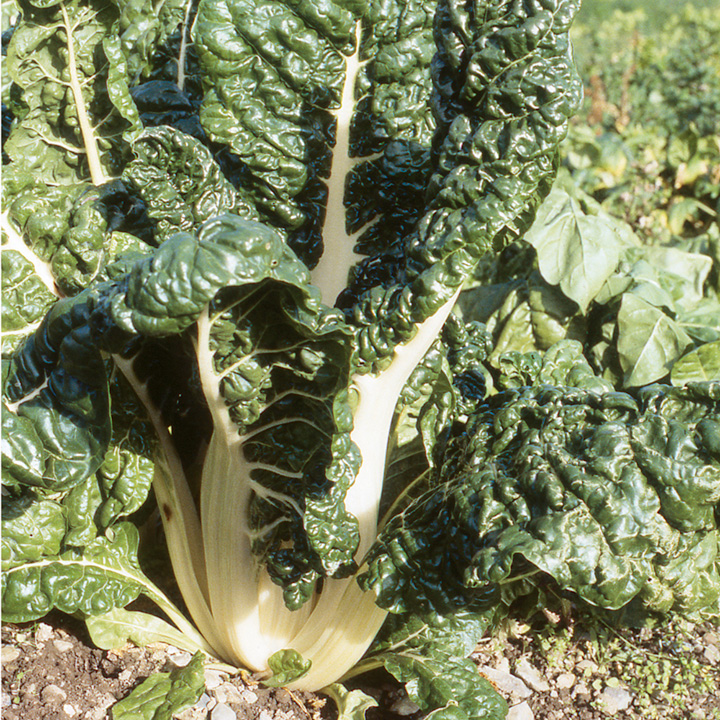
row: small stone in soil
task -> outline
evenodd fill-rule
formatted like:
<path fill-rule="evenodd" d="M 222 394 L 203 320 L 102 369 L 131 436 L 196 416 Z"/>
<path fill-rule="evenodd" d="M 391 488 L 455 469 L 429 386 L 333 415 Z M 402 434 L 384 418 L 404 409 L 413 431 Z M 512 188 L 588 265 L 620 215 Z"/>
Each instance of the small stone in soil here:
<path fill-rule="evenodd" d="M 53 640 L 53 645 L 57 651 L 63 653 L 72 650 L 74 646 L 72 642 L 66 640 L 58 639 Z"/>
<path fill-rule="evenodd" d="M 208 688 L 219 703 L 230 704 L 228 703 L 242 704 L 244 700 L 242 693 L 236 686 L 228 682 L 226 682 L 213 689 Z"/>
<path fill-rule="evenodd" d="M 12 646 L 6 645 L 1 648 L 0 654 L 0 659 L 3 664 L 10 663 L 14 661 L 19 657 L 21 653 L 20 648 Z"/>
<path fill-rule="evenodd" d="M 69 704 L 65 704 L 64 706 L 63 704 L 63 710 L 65 714 L 69 717 L 73 717 L 77 714 L 77 710 L 73 705 Z"/>
<path fill-rule="evenodd" d="M 604 711 L 609 714 L 613 715 L 619 712 L 627 709 L 632 701 L 632 695 L 626 690 L 619 687 L 605 687 L 599 697 L 599 703 Z"/>
<path fill-rule="evenodd" d="M 703 654 L 705 658 L 710 664 L 715 665 L 720 661 L 720 650 L 717 646 L 709 644 L 704 650 Z"/>
<path fill-rule="evenodd" d="M 53 638 L 54 632 L 53 628 L 49 625 L 45 623 L 39 623 L 36 629 L 35 634 L 35 641 L 38 643 L 43 643 Z"/>
<path fill-rule="evenodd" d="M 511 707 L 510 708 L 507 715 L 507 720 L 534 720 L 534 714 L 528 703 L 525 701 Z"/>
<path fill-rule="evenodd" d="M 237 720 L 237 717 L 235 713 L 230 707 L 222 703 L 215 706 L 212 710 L 210 714 L 211 720 Z"/>
<path fill-rule="evenodd" d="M 560 673 L 555 680 L 556 686 L 560 689 L 567 689 L 571 688 L 575 684 L 576 678 L 575 674 L 569 673 Z"/>
<path fill-rule="evenodd" d="M 177 667 L 185 667 L 190 661 L 192 656 L 188 652 L 183 651 L 169 656 L 170 662 Z"/>
<path fill-rule="evenodd" d="M 479 673 L 489 680 L 503 693 L 520 699 L 524 699 L 531 696 L 532 692 L 523 681 L 511 674 L 486 666 L 480 666 Z"/>
<path fill-rule="evenodd" d="M 211 690 L 220 686 L 224 681 L 224 676 L 219 672 L 215 670 L 209 669 L 205 669 L 204 676 L 205 674 L 205 684 L 207 689 Z"/>
<path fill-rule="evenodd" d="M 530 663 L 526 657 L 522 657 L 516 664 L 515 669 L 515 674 L 519 677 L 533 690 L 537 692 L 546 692 L 550 690 L 550 685 L 544 676 Z"/>
<path fill-rule="evenodd" d="M 207 693 L 203 693 L 199 699 L 193 707 L 200 709 L 205 709 L 208 705 L 212 698 Z"/>
<path fill-rule="evenodd" d="M 411 715 L 419 711 L 421 709 L 407 697 L 401 697 L 392 704 L 390 711 L 402 716 L 406 716 Z"/>
<path fill-rule="evenodd" d="M 63 689 L 58 686 L 53 684 L 49 684 L 40 692 L 41 701 L 47 705 L 58 705 L 67 699 L 67 694 Z"/>
<path fill-rule="evenodd" d="M 248 704 L 252 704 L 256 703 L 258 699 L 258 695 L 251 690 L 247 689 L 243 689 L 239 692 L 244 702 Z"/>

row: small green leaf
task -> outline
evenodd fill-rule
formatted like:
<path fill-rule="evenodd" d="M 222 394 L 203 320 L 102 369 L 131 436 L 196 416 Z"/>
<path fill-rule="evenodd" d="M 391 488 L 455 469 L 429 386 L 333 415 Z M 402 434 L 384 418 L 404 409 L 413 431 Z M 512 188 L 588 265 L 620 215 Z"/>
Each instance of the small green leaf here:
<path fill-rule="evenodd" d="M 268 664 L 273 674 L 270 678 L 263 680 L 263 684 L 270 687 L 281 687 L 304 676 L 310 670 L 311 662 L 305 659 L 297 651 L 290 649 L 284 649 L 273 654 L 268 660 Z"/>
<path fill-rule="evenodd" d="M 671 374 L 671 383 L 677 386 L 686 384 L 692 381 L 720 380 L 720 340 L 713 342 L 707 343 L 680 358 L 673 366 Z"/>
<path fill-rule="evenodd" d="M 196 652 L 188 665 L 168 673 L 157 673 L 149 677 L 128 696 L 113 706 L 111 712 L 113 720 L 171 720 L 172 716 L 193 705 L 200 697 L 204 689 L 203 655 Z"/>
<path fill-rule="evenodd" d="M 372 707 L 377 707 L 378 703 L 374 698 L 359 690 L 349 690 L 339 683 L 336 683 L 326 687 L 321 691 L 330 697 L 336 704 L 338 711 L 338 720 L 364 720 L 366 711 Z"/>

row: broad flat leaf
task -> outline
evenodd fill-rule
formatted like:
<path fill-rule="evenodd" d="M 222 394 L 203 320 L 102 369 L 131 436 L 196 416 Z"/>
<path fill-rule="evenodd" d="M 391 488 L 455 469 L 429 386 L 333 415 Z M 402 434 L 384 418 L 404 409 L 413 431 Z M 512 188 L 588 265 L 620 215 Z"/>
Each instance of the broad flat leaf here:
<path fill-rule="evenodd" d="M 136 611 L 130 611 L 120 608 L 115 609 L 101 615 L 86 617 L 86 624 L 92 640 L 97 647 L 104 649 L 112 649 L 121 647 L 130 642 L 142 647 L 151 643 L 162 642 L 192 652 L 202 650 L 192 638 L 158 616 Z"/>
<path fill-rule="evenodd" d="M 688 311 L 695 307 L 703 298 L 705 294 L 704 289 L 705 283 L 713 265 L 712 258 L 706 255 L 687 252 L 678 248 L 668 247 L 651 247 L 643 248 L 643 255 L 647 260 L 657 271 L 660 284 L 672 295 L 676 309 Z"/>
<path fill-rule="evenodd" d="M 603 214 L 591 215 L 584 212 L 577 200 L 562 190 L 554 189 L 538 211 L 535 222 L 524 238 L 537 249 L 540 272 L 549 283 L 559 285 L 566 296 L 575 301 L 583 313 L 617 267 L 624 244 L 613 223 Z"/>
<path fill-rule="evenodd" d="M 671 381 L 673 385 L 684 385 L 689 382 L 711 380 L 720 380 L 720 340 L 702 345 L 679 359 L 673 366 L 671 374 Z"/>
<path fill-rule="evenodd" d="M 185 667 L 177 668 L 169 673 L 155 673 L 148 678 L 125 698 L 114 705 L 111 709 L 112 720 L 171 720 L 172 716 L 193 705 L 201 696 L 205 686 L 203 654 L 197 653 Z"/>
<path fill-rule="evenodd" d="M 625 376 L 623 384 L 627 387 L 643 386 L 661 379 L 669 374 L 674 364 L 692 342 L 681 326 L 660 310 L 632 293 L 626 293 L 623 297 L 618 315 L 618 336 L 617 347 L 620 363 Z"/>

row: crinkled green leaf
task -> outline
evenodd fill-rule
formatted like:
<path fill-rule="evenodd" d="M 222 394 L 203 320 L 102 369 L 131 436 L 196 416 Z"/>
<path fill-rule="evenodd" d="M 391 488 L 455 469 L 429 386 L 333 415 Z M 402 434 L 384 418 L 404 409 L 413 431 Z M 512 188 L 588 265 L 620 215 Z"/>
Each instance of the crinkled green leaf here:
<path fill-rule="evenodd" d="M 152 65 L 152 58 L 155 51 L 165 43 L 181 24 L 186 12 L 187 0 L 167 0 L 160 5 L 155 4 L 150 0 L 125 0 L 117 3 L 119 12 L 117 32 L 128 67 L 127 77 L 134 79 L 147 75 Z"/>
<path fill-rule="evenodd" d="M 103 537 L 99 537 L 81 550 L 68 550 L 57 556 L 45 556 L 41 559 L 27 561 L 5 570 L 2 577 L 3 618 L 8 622 L 22 622 L 42 617 L 54 608 L 70 614 L 80 612 L 88 615 L 101 614 L 117 607 L 123 607 L 136 598 L 148 583 L 138 566 L 136 557 L 138 538 L 137 528 L 128 523 L 117 525 Z"/>
<path fill-rule="evenodd" d="M 4 145 L 11 162 L 11 169 L 18 166 L 50 184 L 69 184 L 92 177 L 96 185 L 114 172 L 114 162 L 107 150 L 117 140 L 113 137 L 127 127 L 127 121 L 115 111 L 111 96 L 118 100 L 122 94 L 116 77 L 110 94 L 103 86 L 108 78 L 108 61 L 102 46 L 118 16 L 115 4 L 106 0 L 94 0 L 90 3 L 69 3 L 62 0 L 43 4 L 21 0 L 22 18 L 15 30 L 8 51 L 7 60 L 10 76 L 22 92 L 22 114 Z M 128 95 L 123 97 L 123 103 L 132 103 Z M 69 59 L 71 53 L 74 59 L 74 65 Z"/>
<path fill-rule="evenodd" d="M 2 255 L 2 271 L 3 283 L 2 306 L 3 350 L 4 357 L 16 348 L 23 338 L 35 330 L 44 316 L 56 299 L 54 295 L 36 274 L 33 265 L 16 250 L 3 248 Z"/>
<path fill-rule="evenodd" d="M 720 380 L 720 341 L 703 344 L 703 345 L 681 357 L 673 366 L 671 374 L 671 381 L 673 385 L 683 385 L 689 382 L 695 382 L 711 380 Z"/>
<path fill-rule="evenodd" d="M 3 378 L 3 392 L 6 404 L 3 414 L 3 457 L 4 483 L 11 485 L 27 485 L 50 488 L 55 491 L 66 490 L 91 475 L 101 464 L 110 439 L 109 398 L 105 365 L 89 332 L 87 304 L 80 298 L 60 300 L 52 308 L 34 335 L 28 337 L 10 361 Z"/>
<path fill-rule="evenodd" d="M 490 397 L 488 405 L 450 445 L 436 488 L 428 491 L 385 527 L 369 559 L 369 571 L 362 581 L 378 593 L 379 602 L 391 608 L 448 607 L 485 592 L 490 600 L 500 584 L 512 583 L 533 567 L 550 575 L 565 590 L 571 590 L 585 600 L 605 608 L 620 608 L 637 597 L 650 609 L 716 612 L 720 595 L 716 506 L 720 496 L 720 467 L 717 463 L 718 383 L 692 383 L 681 389 L 653 386 L 642 391 L 638 400 L 622 393 L 541 387 Z M 445 569 L 441 576 L 428 573 L 429 567 Z M 446 568 L 453 567 L 453 584 L 447 578 Z"/>
<path fill-rule="evenodd" d="M 132 148 L 135 158 L 123 171 L 123 179 L 134 188 L 147 206 L 148 214 L 153 223 L 155 240 L 159 244 L 176 232 L 193 230 L 207 220 L 227 212 L 239 215 L 248 219 L 258 219 L 253 202 L 227 180 L 209 151 L 196 139 L 167 126 L 146 129 L 133 143 Z"/>
<path fill-rule="evenodd" d="M 429 717 L 446 720 L 481 718 L 489 720 L 501 720 L 507 715 L 507 704 L 490 683 L 478 673 L 476 665 L 466 658 L 483 635 L 491 621 L 491 615 L 464 611 L 448 614 L 444 617 L 430 615 L 390 616 L 370 656 L 373 661 L 380 661 L 395 678 L 404 683 L 409 696 Z"/>
<path fill-rule="evenodd" d="M 311 666 L 311 662 L 305 659 L 296 650 L 282 650 L 273 654 L 268 661 L 269 668 L 273 675 L 262 682 L 271 687 L 281 687 L 303 677 L 309 670 Z"/>
<path fill-rule="evenodd" d="M 197 653 L 185 667 L 177 668 L 170 673 L 163 672 L 153 674 L 121 701 L 112 706 L 111 714 L 112 720 L 171 720 L 172 716 L 191 706 L 200 698 L 205 686 L 203 654 Z"/>

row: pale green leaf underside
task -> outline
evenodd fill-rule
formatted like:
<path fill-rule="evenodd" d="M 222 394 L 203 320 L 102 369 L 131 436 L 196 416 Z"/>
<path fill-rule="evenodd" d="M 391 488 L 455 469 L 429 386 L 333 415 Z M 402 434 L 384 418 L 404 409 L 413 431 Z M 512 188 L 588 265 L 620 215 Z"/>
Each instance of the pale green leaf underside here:
<path fill-rule="evenodd" d="M 564 191 L 555 189 L 549 196 L 538 212 L 535 223 L 526 236 L 526 240 L 536 248 L 540 272 L 548 283 L 559 285 L 567 297 L 575 301 L 584 312 L 617 266 L 624 243 L 614 226 L 602 215 L 591 215 L 583 212 L 578 202 Z"/>
<path fill-rule="evenodd" d="M 671 374 L 671 381 L 673 385 L 683 385 L 695 381 L 720 380 L 720 340 L 704 344 L 681 358 L 674 364 Z"/>

